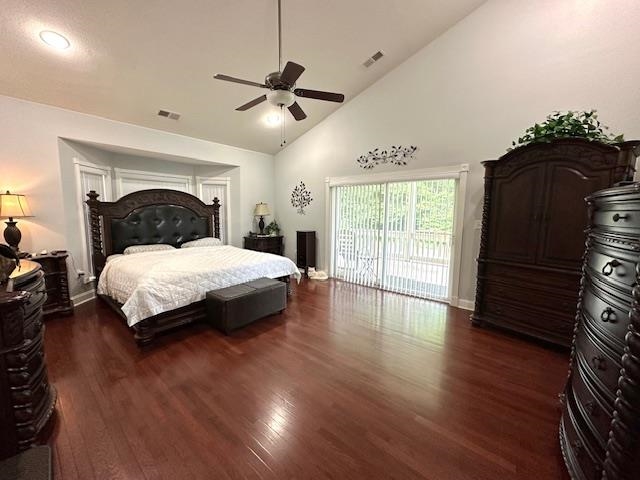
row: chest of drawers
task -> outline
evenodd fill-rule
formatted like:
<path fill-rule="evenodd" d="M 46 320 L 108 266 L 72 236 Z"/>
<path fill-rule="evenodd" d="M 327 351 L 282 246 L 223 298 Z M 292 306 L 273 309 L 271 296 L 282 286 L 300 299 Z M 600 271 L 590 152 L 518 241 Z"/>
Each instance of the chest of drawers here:
<path fill-rule="evenodd" d="M 283 236 L 252 236 L 244 236 L 244 248 L 246 249 L 279 255 L 283 255 L 284 249 Z"/>
<path fill-rule="evenodd" d="M 43 307 L 43 314 L 46 316 L 59 314 L 62 315 L 68 315 L 73 313 L 73 304 L 70 296 L 67 263 L 68 254 L 64 253 L 54 254 L 37 255 L 31 258 L 31 260 L 40 264 L 45 275 L 45 282 L 47 299 Z"/>
<path fill-rule="evenodd" d="M 634 184 L 599 191 L 587 198 L 590 217 L 571 355 L 569 377 L 563 399 L 563 410 L 560 428 L 560 443 L 571 478 L 578 480 L 630 480 L 640 478 L 640 184 Z"/>
<path fill-rule="evenodd" d="M 26 449 L 35 442 L 53 412 L 56 399 L 56 389 L 49 384 L 43 348 L 44 340 L 44 326 L 42 322 L 42 308 L 46 301 L 46 295 L 44 275 L 39 264 L 23 259 L 19 271 L 15 271 L 12 277 L 13 291 L 7 292 L 4 285 L 0 294 L 0 459 L 6 458 Z"/>

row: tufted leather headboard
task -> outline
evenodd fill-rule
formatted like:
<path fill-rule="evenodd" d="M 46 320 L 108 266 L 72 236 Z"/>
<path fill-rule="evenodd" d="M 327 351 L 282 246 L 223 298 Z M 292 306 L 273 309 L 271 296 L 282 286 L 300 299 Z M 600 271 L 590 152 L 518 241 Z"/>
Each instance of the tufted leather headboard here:
<path fill-rule="evenodd" d="M 111 218 L 112 249 L 114 253 L 121 253 L 128 247 L 133 245 L 168 244 L 178 248 L 182 243 L 208 236 L 209 228 L 206 218 L 197 216 L 192 210 L 178 205 L 160 205 L 143 207 L 135 210 L 123 219 Z"/>
<path fill-rule="evenodd" d="M 208 205 L 188 193 L 171 190 L 153 189 L 134 192 L 121 198 L 115 202 L 102 202 L 98 200 L 98 194 L 92 191 L 87 194 L 90 214 L 90 229 L 92 244 L 92 260 L 96 277 L 100 274 L 109 255 L 121 253 L 129 246 L 162 243 L 178 247 L 185 242 L 208 236 L 220 237 L 220 219 L 219 212 L 220 204 L 217 198 L 213 199 L 213 205 Z"/>

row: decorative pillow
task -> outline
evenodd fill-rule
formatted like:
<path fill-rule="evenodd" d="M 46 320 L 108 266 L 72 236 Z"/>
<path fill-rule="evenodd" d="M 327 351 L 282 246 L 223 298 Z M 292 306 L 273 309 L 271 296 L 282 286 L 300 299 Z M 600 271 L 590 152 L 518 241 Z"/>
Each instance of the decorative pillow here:
<path fill-rule="evenodd" d="M 138 245 L 130 246 L 125 249 L 123 253 L 125 254 L 130 254 L 148 252 L 168 250 L 172 250 L 176 249 L 172 246 L 167 244 L 150 244 L 148 245 Z"/>
<path fill-rule="evenodd" d="M 204 247 L 219 246 L 224 245 L 220 239 L 212 237 L 205 237 L 203 238 L 183 243 L 180 248 Z"/>

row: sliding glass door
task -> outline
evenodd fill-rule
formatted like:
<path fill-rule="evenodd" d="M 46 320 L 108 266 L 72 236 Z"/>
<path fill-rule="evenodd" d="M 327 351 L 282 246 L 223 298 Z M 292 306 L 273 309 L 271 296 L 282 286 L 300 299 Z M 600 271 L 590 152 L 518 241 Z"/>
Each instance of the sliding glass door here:
<path fill-rule="evenodd" d="M 454 238 L 454 220 L 457 181 L 453 178 L 346 185 L 333 187 L 333 273 L 335 277 L 351 282 L 429 299 L 448 300 L 450 296 L 452 249 Z"/>

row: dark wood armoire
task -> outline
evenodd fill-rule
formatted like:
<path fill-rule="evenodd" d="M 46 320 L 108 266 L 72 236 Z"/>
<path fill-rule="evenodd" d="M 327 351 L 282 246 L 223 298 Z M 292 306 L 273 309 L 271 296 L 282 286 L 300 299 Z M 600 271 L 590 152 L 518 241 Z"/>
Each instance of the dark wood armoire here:
<path fill-rule="evenodd" d="M 562 139 L 547 143 L 532 144 L 512 150 L 497 160 L 485 161 L 485 184 L 475 306 L 472 320 L 475 325 L 491 325 L 523 334 L 558 345 L 570 346 L 577 303 L 587 220 L 587 211 L 584 200 L 588 194 L 633 178 L 636 157 L 640 152 L 640 142 L 627 142 L 615 146 L 579 139 Z"/>

